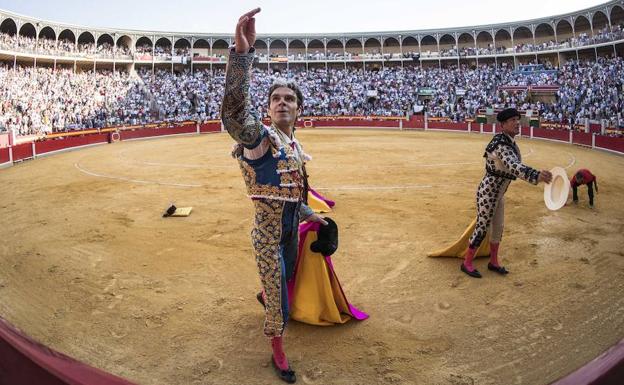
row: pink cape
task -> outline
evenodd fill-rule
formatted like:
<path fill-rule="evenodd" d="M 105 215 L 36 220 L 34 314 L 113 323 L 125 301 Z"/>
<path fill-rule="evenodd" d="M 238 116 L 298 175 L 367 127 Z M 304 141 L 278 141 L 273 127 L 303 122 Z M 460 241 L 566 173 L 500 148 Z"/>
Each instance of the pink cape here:
<path fill-rule="evenodd" d="M 311 188 L 309 188 L 309 192 L 317 198 L 323 201 L 331 208 L 333 208 L 335 205 L 335 201 L 333 201 L 324 197 L 313 189 Z"/>

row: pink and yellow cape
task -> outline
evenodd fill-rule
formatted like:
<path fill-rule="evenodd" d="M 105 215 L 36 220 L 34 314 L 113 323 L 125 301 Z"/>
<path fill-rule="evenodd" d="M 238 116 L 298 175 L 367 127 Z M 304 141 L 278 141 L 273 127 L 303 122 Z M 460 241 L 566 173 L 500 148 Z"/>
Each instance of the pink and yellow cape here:
<path fill-rule="evenodd" d="M 310 244 L 318 239 L 318 231 L 321 225 L 317 223 L 302 223 L 299 227 L 299 247 L 297 260 L 293 277 L 288 283 L 288 287 L 290 303 L 290 317 L 298 321 L 314 325 L 320 325 L 325 326 L 345 323 L 352 318 L 363 321 L 369 317 L 367 313 L 361 311 L 349 303 L 334 269 L 331 256 L 324 256 L 311 250 Z M 310 190 L 308 203 L 317 213 L 319 207 L 330 212 L 335 203 L 325 198 L 313 190 Z"/>

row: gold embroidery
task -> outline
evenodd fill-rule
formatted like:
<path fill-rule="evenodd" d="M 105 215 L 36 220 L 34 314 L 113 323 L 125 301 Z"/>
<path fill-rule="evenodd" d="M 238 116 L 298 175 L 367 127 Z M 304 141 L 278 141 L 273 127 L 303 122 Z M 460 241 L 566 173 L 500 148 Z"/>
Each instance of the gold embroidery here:
<path fill-rule="evenodd" d="M 262 185 L 257 183 L 255 170 L 249 164 L 239 157 L 238 159 L 241 170 L 247 188 L 248 196 L 255 198 L 265 198 L 281 200 L 298 201 L 302 199 L 303 181 L 297 168 L 295 168 L 296 171 L 285 171 L 287 170 L 292 170 L 292 166 L 296 167 L 297 163 L 291 159 L 278 161 L 278 171 L 284 171 L 280 173 L 280 184 L 291 187 L 283 187 L 268 185 Z M 292 186 L 294 184 L 297 186 Z"/>
<path fill-rule="evenodd" d="M 284 201 L 268 200 L 254 200 L 255 208 L 255 223 L 252 233 L 252 242 L 262 284 L 266 297 L 264 333 L 267 337 L 279 336 L 283 334 L 284 328 L 284 314 L 282 314 L 282 268 L 280 257 L 279 243 L 281 238 L 282 223 L 281 223 Z"/>

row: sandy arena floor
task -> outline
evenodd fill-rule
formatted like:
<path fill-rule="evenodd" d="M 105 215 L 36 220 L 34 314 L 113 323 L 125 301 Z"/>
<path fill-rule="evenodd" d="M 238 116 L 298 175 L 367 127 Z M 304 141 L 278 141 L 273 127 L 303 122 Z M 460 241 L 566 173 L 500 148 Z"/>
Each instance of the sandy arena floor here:
<path fill-rule="evenodd" d="M 474 193 L 484 171 L 482 153 L 490 136 L 446 133 L 312 130 L 299 133 L 305 148 L 315 159 L 308 165 L 312 186 L 338 203 L 332 216 L 341 228 L 340 248 L 333 261 L 349 300 L 372 316 L 367 321 L 332 327 L 315 327 L 294 322 L 287 329 L 286 350 L 302 384 L 546 384 L 579 367 L 624 337 L 624 157 L 553 142 L 518 140 L 527 164 L 539 168 L 566 167 L 569 173 L 584 166 L 598 174 L 597 209 L 589 210 L 586 188 L 580 189 L 581 204 L 550 213 L 543 203 L 543 188 L 516 180 L 506 194 L 506 229 L 500 253 L 511 274 L 504 278 L 486 270 L 484 258 L 476 262 L 485 279 L 471 279 L 459 271 L 460 259 L 428 259 L 425 254 L 456 239 L 474 216 Z M 0 171 L 0 225 L 4 239 L 0 247 L 0 315 L 36 339 L 68 355 L 141 384 L 279 384 L 269 365 L 270 349 L 261 332 L 263 313 L 254 296 L 260 287 L 249 239 L 252 211 L 237 164 L 229 156 L 232 140 L 224 134 L 117 143 L 43 158 Z M 191 217 L 162 219 L 160 215 L 169 203 L 195 207 Z"/>

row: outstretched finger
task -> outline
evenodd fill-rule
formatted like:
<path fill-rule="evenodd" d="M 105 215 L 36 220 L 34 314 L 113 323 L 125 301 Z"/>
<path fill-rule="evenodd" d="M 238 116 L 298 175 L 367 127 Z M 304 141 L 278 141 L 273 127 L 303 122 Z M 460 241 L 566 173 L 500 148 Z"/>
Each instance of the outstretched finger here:
<path fill-rule="evenodd" d="M 258 7 L 248 12 L 241 16 L 239 20 L 241 20 L 245 17 L 247 17 L 251 18 L 262 10 L 260 9 L 262 8 Z"/>
<path fill-rule="evenodd" d="M 258 7 L 249 12 L 248 13 L 247 15 L 251 18 L 252 18 L 258 13 L 262 10 L 260 9 L 262 8 Z"/>

